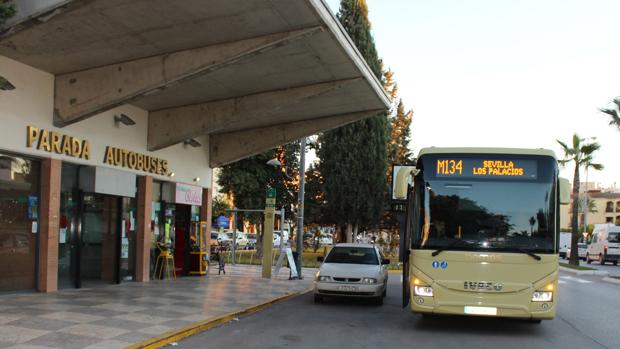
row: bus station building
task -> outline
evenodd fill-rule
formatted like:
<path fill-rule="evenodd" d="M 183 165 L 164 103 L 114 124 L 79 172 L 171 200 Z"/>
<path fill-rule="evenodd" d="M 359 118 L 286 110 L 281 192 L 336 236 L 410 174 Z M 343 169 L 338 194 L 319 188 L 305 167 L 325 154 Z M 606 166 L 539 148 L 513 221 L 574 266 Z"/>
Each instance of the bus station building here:
<path fill-rule="evenodd" d="M 188 274 L 189 230 L 193 221 L 210 220 L 213 169 L 288 142 L 374 115 L 390 106 L 388 96 L 323 0 L 191 0 L 175 2 L 160 0 L 16 0 L 17 14 L 0 28 L 0 202 L 0 292 L 28 291 L 53 292 L 59 289 L 130 281 L 145 282 L 151 278 L 157 253 L 155 243 L 165 233 L 174 235 L 176 269 L 179 274 Z"/>

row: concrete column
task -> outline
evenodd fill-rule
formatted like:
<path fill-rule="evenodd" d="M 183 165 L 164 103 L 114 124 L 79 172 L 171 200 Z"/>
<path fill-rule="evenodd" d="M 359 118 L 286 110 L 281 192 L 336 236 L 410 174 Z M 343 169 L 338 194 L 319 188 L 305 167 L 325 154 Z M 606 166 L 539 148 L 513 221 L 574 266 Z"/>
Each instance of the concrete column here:
<path fill-rule="evenodd" d="M 38 291 L 47 293 L 57 291 L 58 273 L 58 243 L 59 221 L 62 161 L 55 159 L 46 159 L 42 161 L 41 175 L 40 210 L 40 227 L 39 260 Z"/>
<path fill-rule="evenodd" d="M 212 207 L 212 188 L 203 188 L 203 194 L 201 210 L 200 214 L 201 216 L 201 221 L 205 221 L 208 222 L 208 227 L 207 231 L 206 242 L 207 246 L 210 246 L 211 225 Z"/>
<path fill-rule="evenodd" d="M 136 235 L 137 233 L 136 256 L 136 281 L 141 282 L 149 282 L 150 266 L 151 232 L 151 213 L 153 190 L 153 178 L 149 176 L 140 176 L 138 182 L 137 222 Z"/>

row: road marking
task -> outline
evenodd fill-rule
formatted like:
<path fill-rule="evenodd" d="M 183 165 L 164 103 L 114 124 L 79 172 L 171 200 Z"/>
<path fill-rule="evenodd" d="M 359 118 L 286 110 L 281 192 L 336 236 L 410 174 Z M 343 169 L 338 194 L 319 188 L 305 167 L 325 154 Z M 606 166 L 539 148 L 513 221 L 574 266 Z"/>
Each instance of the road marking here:
<path fill-rule="evenodd" d="M 566 284 L 567 282 L 563 280 L 559 280 L 558 283 L 561 284 Z"/>
<path fill-rule="evenodd" d="M 570 281 L 575 281 L 575 282 L 584 284 L 591 283 L 591 281 L 583 279 L 577 278 L 570 276 L 560 276 L 560 279 L 562 279 Z"/>

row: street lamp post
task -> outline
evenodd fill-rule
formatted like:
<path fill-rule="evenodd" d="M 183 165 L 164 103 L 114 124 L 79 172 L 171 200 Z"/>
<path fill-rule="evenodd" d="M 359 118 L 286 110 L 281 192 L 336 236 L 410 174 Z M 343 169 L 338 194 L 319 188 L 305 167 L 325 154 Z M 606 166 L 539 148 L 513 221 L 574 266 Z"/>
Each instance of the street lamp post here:
<path fill-rule="evenodd" d="M 300 150 L 299 173 L 300 178 L 299 183 L 297 221 L 298 219 L 297 230 L 297 258 L 296 263 L 298 278 L 302 279 L 302 265 L 303 243 L 304 206 L 305 190 L 305 164 L 306 138 L 302 137 L 300 144 Z M 267 164 L 276 167 L 281 167 L 282 165 L 278 159 L 272 159 L 267 162 Z M 285 167 L 285 174 L 290 180 L 291 178 L 287 173 Z"/>
<path fill-rule="evenodd" d="M 304 136 L 301 140 L 300 153 L 299 172 L 300 180 L 299 184 L 298 203 L 298 216 L 297 239 L 297 245 L 298 259 L 296 264 L 297 268 L 297 272 L 299 279 L 302 279 L 302 265 L 303 243 L 303 235 L 304 213 L 305 182 L 305 159 L 306 143 L 306 139 Z"/>

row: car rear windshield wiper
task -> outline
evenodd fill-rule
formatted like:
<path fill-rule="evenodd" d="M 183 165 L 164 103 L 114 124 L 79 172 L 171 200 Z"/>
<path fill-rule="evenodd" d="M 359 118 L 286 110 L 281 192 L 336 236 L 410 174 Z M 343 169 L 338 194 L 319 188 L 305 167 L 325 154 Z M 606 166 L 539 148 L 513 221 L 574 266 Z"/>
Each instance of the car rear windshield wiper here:
<path fill-rule="evenodd" d="M 434 257 L 446 250 L 448 250 L 459 245 L 463 245 L 463 244 L 469 247 L 473 244 L 472 243 L 465 240 L 455 239 L 454 238 L 448 245 L 441 247 L 434 251 L 430 254 Z"/>

